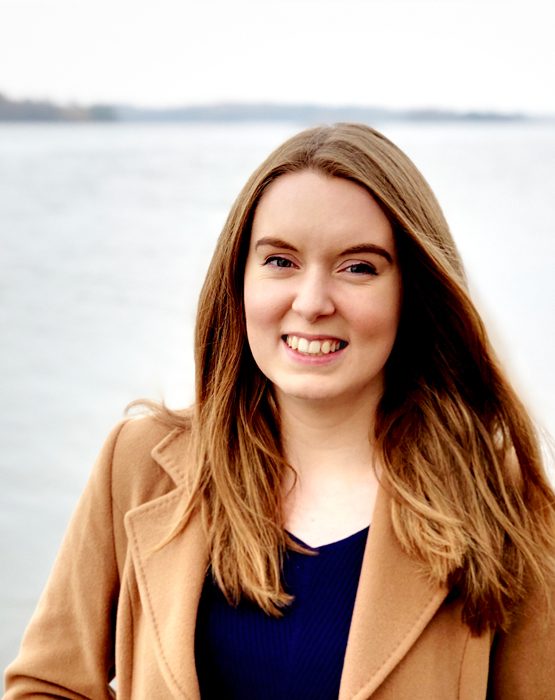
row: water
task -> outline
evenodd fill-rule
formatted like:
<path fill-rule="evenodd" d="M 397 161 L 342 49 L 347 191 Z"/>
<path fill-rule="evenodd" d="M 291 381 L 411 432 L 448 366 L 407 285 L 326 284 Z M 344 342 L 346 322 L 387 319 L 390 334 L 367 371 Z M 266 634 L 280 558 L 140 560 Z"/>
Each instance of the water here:
<path fill-rule="evenodd" d="M 15 655 L 19 638 L 45 580 L 69 516 L 102 440 L 127 403 L 138 397 L 166 398 L 171 405 L 186 405 L 192 398 L 192 333 L 197 295 L 217 236 L 234 197 L 253 168 L 276 145 L 299 128 L 289 125 L 4 125 L 0 126 L 0 387 L 3 397 L 0 422 L 1 469 L 0 520 L 2 573 L 0 583 L 0 667 Z M 551 126 L 499 125 L 406 125 L 383 125 L 382 130 L 408 152 L 428 178 L 442 204 L 468 268 L 474 296 L 488 324 L 500 356 L 537 420 L 555 434 L 554 312 L 555 308 L 555 128 Z"/>

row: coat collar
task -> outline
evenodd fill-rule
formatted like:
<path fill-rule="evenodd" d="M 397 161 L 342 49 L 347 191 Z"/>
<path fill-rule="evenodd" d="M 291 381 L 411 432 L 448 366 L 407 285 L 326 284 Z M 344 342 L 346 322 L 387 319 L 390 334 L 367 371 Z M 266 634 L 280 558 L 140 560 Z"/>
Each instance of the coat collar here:
<path fill-rule="evenodd" d="M 142 603 L 152 626 L 159 663 L 168 684 L 176 697 L 192 700 L 200 698 L 194 658 L 194 641 L 197 608 L 208 564 L 208 552 L 199 516 L 194 515 L 182 533 L 163 546 L 157 547 L 179 519 L 185 496 L 185 459 L 187 436 L 181 431 L 175 430 L 153 449 L 152 457 L 169 474 L 176 484 L 174 491 L 127 512 L 125 523 Z M 338 700 L 362 700 L 374 692 L 401 660 L 418 638 L 447 595 L 447 589 L 434 584 L 423 575 L 420 565 L 402 550 L 393 531 L 390 515 L 390 499 L 384 489 L 380 489 L 366 546 L 347 646 Z"/>
<path fill-rule="evenodd" d="M 403 551 L 394 533 L 391 521 L 391 500 L 384 489 L 380 487 L 364 554 L 344 663 L 339 696 L 339 700 L 361 700 L 370 696 L 386 678 L 414 644 L 442 603 L 448 592 L 447 588 L 436 585 L 423 574 L 421 565 Z"/>
<path fill-rule="evenodd" d="M 199 515 L 194 515 L 181 533 L 162 546 L 160 545 L 180 520 L 186 495 L 185 456 L 187 452 L 188 437 L 184 431 L 174 430 L 152 450 L 151 456 L 168 474 L 176 484 L 176 488 L 168 493 L 129 511 L 125 517 L 125 526 L 136 574 L 142 607 L 149 622 L 160 668 L 173 697 L 194 700 L 200 700 L 194 655 L 196 613 L 208 563 L 208 552 Z"/>

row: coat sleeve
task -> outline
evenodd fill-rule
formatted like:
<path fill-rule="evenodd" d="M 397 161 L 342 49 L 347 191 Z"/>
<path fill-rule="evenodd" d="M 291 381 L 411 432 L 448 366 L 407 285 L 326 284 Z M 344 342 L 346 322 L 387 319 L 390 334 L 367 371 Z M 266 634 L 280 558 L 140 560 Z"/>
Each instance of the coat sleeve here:
<path fill-rule="evenodd" d="M 520 607 L 511 627 L 507 633 L 496 634 L 492 648 L 488 700 L 555 700 L 555 580 L 551 589 L 550 599 L 543 594 L 531 594 Z"/>
<path fill-rule="evenodd" d="M 112 504 L 112 461 L 117 438 L 125 422 L 121 422 L 112 432 L 105 443 L 71 520 L 48 582 L 24 636 L 17 659 L 6 669 L 4 700 L 33 697 L 84 698 L 112 698 L 116 696 L 109 684 L 114 675 L 114 641 L 115 619 L 119 587 L 119 580 L 114 537 L 114 517 L 122 518 Z"/>

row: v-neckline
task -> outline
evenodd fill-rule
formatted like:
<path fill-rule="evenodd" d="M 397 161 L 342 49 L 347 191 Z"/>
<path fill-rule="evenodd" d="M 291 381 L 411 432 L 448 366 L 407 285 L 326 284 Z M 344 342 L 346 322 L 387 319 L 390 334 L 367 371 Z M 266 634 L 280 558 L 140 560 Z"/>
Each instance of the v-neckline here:
<path fill-rule="evenodd" d="M 299 544 L 313 551 L 321 551 L 338 545 L 346 544 L 351 540 L 356 539 L 364 534 L 367 534 L 370 526 L 369 525 L 351 534 L 339 539 L 316 546 L 313 546 L 304 541 L 293 533 L 286 529 L 286 531 L 290 538 Z"/>

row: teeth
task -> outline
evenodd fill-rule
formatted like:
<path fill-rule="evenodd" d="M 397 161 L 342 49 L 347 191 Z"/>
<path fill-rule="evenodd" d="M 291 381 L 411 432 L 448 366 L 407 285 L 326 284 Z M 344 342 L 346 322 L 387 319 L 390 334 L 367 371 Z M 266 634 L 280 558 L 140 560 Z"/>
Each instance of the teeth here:
<path fill-rule="evenodd" d="M 327 339 L 322 341 L 318 340 L 313 340 L 309 341 L 305 338 L 292 335 L 288 335 L 285 339 L 288 346 L 304 354 L 319 355 L 333 353 L 345 346 L 339 341 L 331 340 Z"/>

